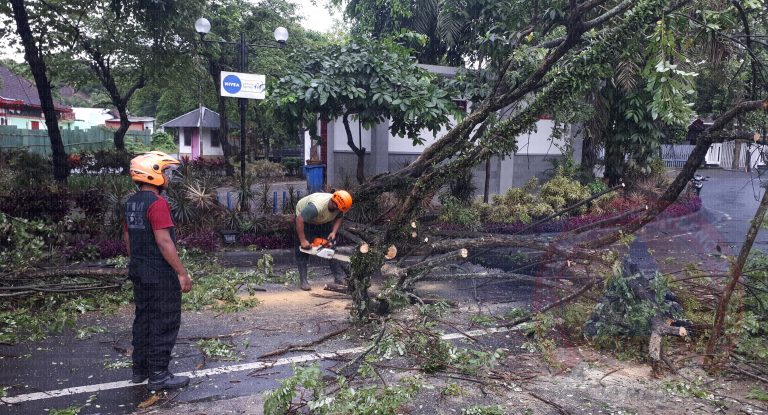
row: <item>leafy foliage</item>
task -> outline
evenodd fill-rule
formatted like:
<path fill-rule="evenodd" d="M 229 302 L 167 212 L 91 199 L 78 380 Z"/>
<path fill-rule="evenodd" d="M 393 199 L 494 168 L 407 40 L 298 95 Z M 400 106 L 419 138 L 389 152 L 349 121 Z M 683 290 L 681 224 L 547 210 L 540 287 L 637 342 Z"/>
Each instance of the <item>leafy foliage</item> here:
<path fill-rule="evenodd" d="M 768 363 L 768 344 L 764 341 L 768 333 L 768 255 L 760 251 L 752 255 L 745 268 L 745 274 L 744 310 L 741 318 L 736 321 L 731 321 L 732 327 L 730 331 L 738 337 L 736 352 L 751 360 Z"/>
<path fill-rule="evenodd" d="M 384 387 L 354 387 L 343 377 L 336 377 L 336 383 L 339 391 L 334 395 L 325 395 L 326 385 L 322 378 L 322 371 L 318 365 L 303 367 L 294 367 L 294 374 L 281 382 L 281 386 L 268 395 L 264 405 L 264 415 L 278 415 L 298 413 L 299 408 L 305 406 L 311 413 L 321 415 L 340 414 L 355 415 L 378 414 L 391 414 L 398 413 L 402 405 L 414 397 L 421 387 L 419 382 L 413 378 L 405 377 L 398 385 L 388 385 Z"/>
<path fill-rule="evenodd" d="M 30 221 L 23 219 L 13 217 L 0 212 L 0 232 L 3 236 L 0 240 L 0 272 L 20 271 L 28 267 L 42 258 L 45 253 L 45 239 L 53 229 L 38 221 Z"/>
<path fill-rule="evenodd" d="M 234 361 L 239 360 L 240 358 L 233 344 L 224 342 L 219 339 L 202 339 L 195 343 L 195 346 L 199 348 L 206 358 L 210 358 L 215 360 Z"/>
<path fill-rule="evenodd" d="M 225 312 L 237 312 L 254 307 L 258 304 L 258 300 L 253 296 L 257 287 L 263 283 L 266 278 L 274 278 L 273 261 L 271 256 L 265 254 L 257 263 L 255 270 L 241 272 L 234 268 L 226 268 L 211 260 L 207 255 L 196 256 L 188 251 L 182 250 L 183 259 L 188 271 L 193 277 L 195 282 L 191 292 L 182 297 L 182 309 L 187 310 L 201 310 L 208 307 Z"/>
<path fill-rule="evenodd" d="M 475 205 L 481 217 L 490 222 L 514 223 L 518 222 L 529 223 L 533 220 L 547 216 L 589 197 L 589 191 L 577 181 L 563 176 L 558 175 L 541 187 L 537 195 L 537 179 L 532 179 L 523 187 L 510 189 L 503 195 L 494 195 L 492 204 L 479 203 Z M 583 214 L 587 207 L 582 207 L 576 211 Z"/>

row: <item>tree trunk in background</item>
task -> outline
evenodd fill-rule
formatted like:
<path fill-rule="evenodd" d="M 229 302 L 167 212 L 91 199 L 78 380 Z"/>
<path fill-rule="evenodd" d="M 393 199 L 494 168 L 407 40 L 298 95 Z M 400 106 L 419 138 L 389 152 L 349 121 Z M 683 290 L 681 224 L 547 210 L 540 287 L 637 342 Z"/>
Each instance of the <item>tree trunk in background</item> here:
<path fill-rule="evenodd" d="M 365 182 L 365 178 L 364 165 L 365 161 L 366 149 L 363 147 L 358 148 L 358 147 L 354 142 L 348 118 L 349 113 L 345 113 L 342 118 L 346 133 L 348 146 L 353 150 L 357 157 L 356 178 L 359 184 L 363 184 Z"/>
<path fill-rule="evenodd" d="M 52 151 L 53 173 L 55 180 L 65 183 L 70 172 L 67 162 L 67 155 L 64 147 L 61 133 L 59 129 L 58 122 L 50 86 L 47 76 L 45 63 L 42 55 L 36 44 L 30 27 L 28 15 L 23 0 L 10 0 L 18 32 L 25 50 L 25 58 L 30 67 L 35 82 L 44 116 Z"/>
<path fill-rule="evenodd" d="M 491 159 L 490 157 L 486 160 L 485 171 L 484 192 L 483 199 L 484 203 L 488 203 L 489 201 L 490 173 L 491 175 Z"/>
<path fill-rule="evenodd" d="M 221 95 L 219 78 L 220 78 L 221 67 L 216 63 L 209 59 L 208 71 L 215 86 L 218 99 L 218 106 L 217 110 L 220 116 L 220 125 L 217 132 L 224 157 L 226 174 L 229 177 L 233 177 L 235 172 L 234 167 L 231 162 L 231 158 L 233 155 L 233 147 L 229 141 L 229 121 L 226 106 L 226 98 Z"/>
<path fill-rule="evenodd" d="M 581 162 L 582 178 L 587 182 L 594 180 L 595 176 L 594 171 L 595 165 L 596 167 L 598 157 L 596 140 L 592 138 L 590 134 L 586 134 L 583 142 Z"/>
<path fill-rule="evenodd" d="M 624 165 L 624 155 L 621 151 L 621 146 L 616 141 L 615 137 L 611 137 L 606 140 L 605 147 L 605 171 L 604 175 L 608 180 L 608 186 L 614 186 L 620 183 Z"/>

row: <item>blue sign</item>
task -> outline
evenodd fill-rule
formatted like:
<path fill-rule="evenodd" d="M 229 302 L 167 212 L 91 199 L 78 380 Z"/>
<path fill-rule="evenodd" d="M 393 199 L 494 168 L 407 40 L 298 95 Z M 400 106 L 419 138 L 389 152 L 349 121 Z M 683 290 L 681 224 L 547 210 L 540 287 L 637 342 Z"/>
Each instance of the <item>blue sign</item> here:
<path fill-rule="evenodd" d="M 240 78 L 235 75 L 230 74 L 226 76 L 223 80 L 222 85 L 226 92 L 231 93 L 229 94 L 234 94 L 238 93 L 241 89 L 242 85 Z"/>

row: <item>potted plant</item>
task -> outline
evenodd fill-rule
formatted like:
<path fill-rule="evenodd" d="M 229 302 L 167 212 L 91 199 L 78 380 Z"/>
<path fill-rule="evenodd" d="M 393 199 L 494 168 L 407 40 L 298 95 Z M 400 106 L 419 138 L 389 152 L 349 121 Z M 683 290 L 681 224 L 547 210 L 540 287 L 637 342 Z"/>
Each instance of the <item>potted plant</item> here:
<path fill-rule="evenodd" d="M 239 212 L 236 208 L 232 210 L 227 210 L 225 218 L 225 225 L 224 229 L 220 230 L 222 236 L 225 244 L 234 244 L 237 240 L 237 236 L 239 233 L 238 229 L 239 229 L 241 220 Z"/>

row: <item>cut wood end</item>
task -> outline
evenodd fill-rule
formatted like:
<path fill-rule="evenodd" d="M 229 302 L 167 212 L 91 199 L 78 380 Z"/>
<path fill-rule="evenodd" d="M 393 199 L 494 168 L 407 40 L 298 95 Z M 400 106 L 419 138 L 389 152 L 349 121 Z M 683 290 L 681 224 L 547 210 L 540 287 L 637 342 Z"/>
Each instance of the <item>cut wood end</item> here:
<path fill-rule="evenodd" d="M 621 182 L 620 186 L 621 184 L 621 187 L 626 187 L 625 183 Z"/>
<path fill-rule="evenodd" d="M 679 336 L 682 337 L 686 337 L 688 336 L 687 329 L 686 331 L 685 327 L 680 327 L 679 330 Z"/>
<path fill-rule="evenodd" d="M 394 259 L 397 255 L 397 248 L 393 245 L 391 245 L 388 249 L 386 255 L 385 254 L 385 259 L 389 260 Z"/>
<path fill-rule="evenodd" d="M 369 252 L 369 246 L 367 243 L 363 243 L 365 244 L 360 245 L 359 250 L 360 253 L 365 254 Z"/>
<path fill-rule="evenodd" d="M 416 229 L 417 227 L 417 223 L 416 221 L 412 221 L 410 225 L 411 225 L 412 228 Z"/>
<path fill-rule="evenodd" d="M 464 248 L 461 248 L 459 252 L 459 256 L 463 258 L 467 258 L 468 256 L 468 250 Z"/>
<path fill-rule="evenodd" d="M 411 233 L 411 237 L 414 238 L 416 238 L 418 235 L 418 233 L 414 231 L 414 232 Z"/>
<path fill-rule="evenodd" d="M 428 243 L 429 242 L 429 238 L 427 237 L 424 238 L 424 243 Z"/>

